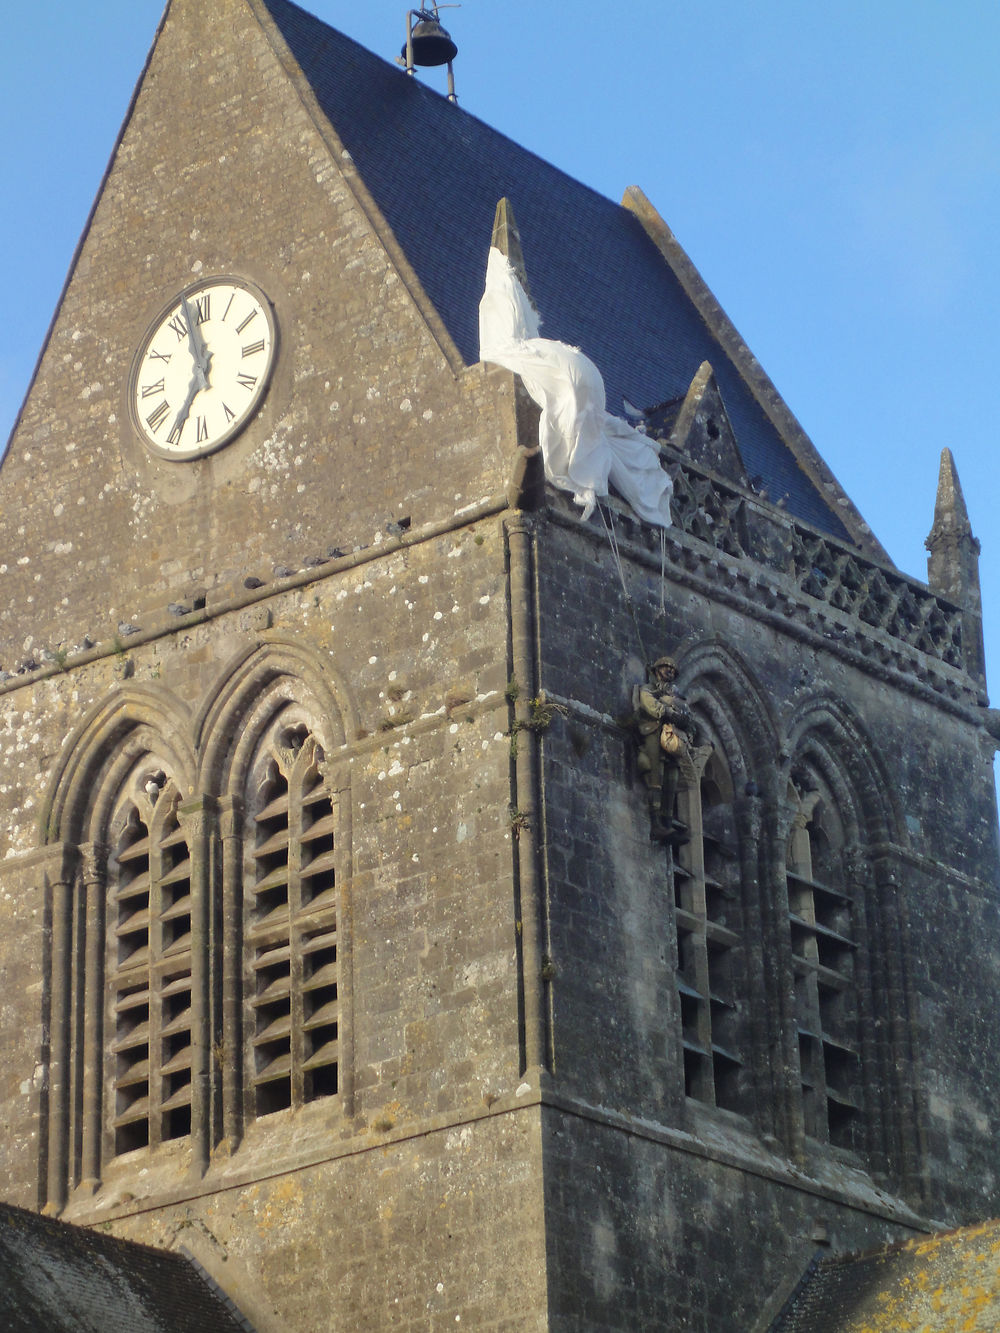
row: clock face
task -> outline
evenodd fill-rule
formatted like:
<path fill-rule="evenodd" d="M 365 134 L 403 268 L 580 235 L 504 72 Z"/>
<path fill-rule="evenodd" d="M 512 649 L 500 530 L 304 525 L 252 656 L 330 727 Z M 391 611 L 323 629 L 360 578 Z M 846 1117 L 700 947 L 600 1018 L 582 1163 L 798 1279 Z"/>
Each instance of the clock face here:
<path fill-rule="evenodd" d="M 133 424 L 148 447 L 162 456 L 187 459 L 209 453 L 226 443 L 251 420 L 266 390 L 276 354 L 277 331 L 270 305 L 263 293 L 240 279 L 220 278 L 202 281 L 186 289 L 155 321 L 136 355 L 129 382 L 129 406 Z"/>

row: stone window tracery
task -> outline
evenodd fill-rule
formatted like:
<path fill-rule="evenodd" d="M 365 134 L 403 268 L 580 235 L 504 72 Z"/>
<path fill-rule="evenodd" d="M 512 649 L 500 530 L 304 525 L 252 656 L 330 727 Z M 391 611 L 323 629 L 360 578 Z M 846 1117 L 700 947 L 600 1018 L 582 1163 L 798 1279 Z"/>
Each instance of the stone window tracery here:
<path fill-rule="evenodd" d="M 304 723 L 279 717 L 267 730 L 258 746 L 247 782 L 244 877 L 247 1059 L 246 1073 L 249 1115 L 259 1117 L 338 1093 L 339 1048 L 336 808 L 322 776 L 325 754 Z"/>
<path fill-rule="evenodd" d="M 856 965 L 858 947 L 858 910 L 850 868 L 852 859 L 845 826 L 829 782 L 815 768 L 797 770 L 787 793 L 794 812 L 787 853 L 788 918 L 794 977 L 795 1015 L 799 1055 L 801 1099 L 804 1131 L 811 1138 L 846 1148 L 854 1147 L 862 1106 L 862 1081 Z"/>
<path fill-rule="evenodd" d="M 188 838 L 177 817 L 177 789 L 161 772 L 141 777 L 142 793 L 129 793 L 117 813 L 109 880 L 107 949 L 108 992 L 110 1128 L 114 1154 L 189 1136 L 191 1128 L 192 1031 L 192 902 L 191 863 Z"/>
<path fill-rule="evenodd" d="M 295 700 L 310 693 L 295 675 L 276 667 L 273 653 L 261 649 L 221 690 L 197 747 L 191 741 L 188 716 L 163 693 L 154 709 L 148 691 L 112 695 L 91 717 L 64 758 L 53 798 L 47 873 L 51 919 L 48 1006 L 49 1049 L 44 1170 L 47 1206 L 58 1212 L 74 1192 L 92 1193 L 115 1174 L 117 1159 L 162 1149 L 197 1173 L 206 1171 L 215 1151 L 235 1152 L 250 1120 L 335 1097 L 339 1108 L 350 1104 L 349 1064 L 343 1063 L 345 1008 L 339 902 L 349 854 L 348 772 L 340 755 L 331 766 L 319 735 L 336 747 L 344 732 L 332 698 L 306 706 Z"/>
<path fill-rule="evenodd" d="M 745 970 L 739 851 L 732 778 L 720 744 L 704 744 L 692 753 L 692 764 L 679 793 L 678 814 L 688 830 L 689 840 L 675 852 L 673 874 L 678 965 L 677 986 L 681 1016 L 685 1089 L 687 1097 L 732 1111 L 747 1111 L 748 1077 L 744 1012 Z M 701 719 L 701 735 L 711 735 Z"/>

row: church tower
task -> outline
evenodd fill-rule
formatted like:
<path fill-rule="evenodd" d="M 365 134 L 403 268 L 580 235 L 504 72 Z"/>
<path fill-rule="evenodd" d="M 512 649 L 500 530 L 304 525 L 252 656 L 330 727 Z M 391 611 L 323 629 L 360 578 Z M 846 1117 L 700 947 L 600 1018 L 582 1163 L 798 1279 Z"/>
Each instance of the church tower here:
<path fill-rule="evenodd" d="M 257 1329 L 748 1329 L 821 1244 L 840 1252 L 997 1214 L 1000 1065 L 992 1008 L 1000 979 L 996 825 L 974 541 L 950 453 L 943 462 L 927 585 L 895 569 L 650 203 L 636 188 L 618 205 L 595 194 L 285 0 L 169 0 L 0 471 L 0 718 L 5 1199 L 162 1248 L 187 1247 Z M 492 248 L 545 317 L 545 332 L 595 365 L 615 438 L 646 451 L 670 504 L 667 527 L 642 515 L 616 481 L 590 515 L 555 483 L 528 376 L 480 359 L 478 315 Z M 439 150 L 417 170 L 412 145 L 431 139 Z"/>

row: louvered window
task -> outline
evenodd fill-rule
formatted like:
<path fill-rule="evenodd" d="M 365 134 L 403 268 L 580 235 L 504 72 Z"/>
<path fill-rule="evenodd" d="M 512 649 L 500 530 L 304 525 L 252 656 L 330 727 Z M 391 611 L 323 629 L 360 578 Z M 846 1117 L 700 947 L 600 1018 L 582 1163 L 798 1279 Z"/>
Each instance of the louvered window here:
<path fill-rule="evenodd" d="M 336 808 L 321 776 L 322 750 L 302 727 L 273 728 L 254 769 L 248 806 L 250 828 L 246 876 L 248 915 L 246 935 L 249 1055 L 247 1075 L 251 1114 L 260 1117 L 338 1092 L 338 955 L 337 951 Z"/>
<path fill-rule="evenodd" d="M 831 796 L 822 780 L 809 778 L 790 794 L 800 809 L 789 843 L 787 875 L 789 918 L 795 985 L 795 1001 L 804 1128 L 810 1137 L 851 1148 L 861 1103 L 861 1067 L 858 1034 L 855 958 L 858 947 L 855 922 L 856 907 L 844 874 L 843 834 Z"/>
<path fill-rule="evenodd" d="M 680 793 L 679 812 L 691 839 L 675 853 L 673 872 L 678 968 L 676 980 L 682 1025 L 685 1093 L 695 1100 L 736 1111 L 746 1110 L 745 1021 L 742 1002 L 744 963 L 739 861 L 731 779 L 718 749 L 709 755 L 703 772 Z"/>
<path fill-rule="evenodd" d="M 187 840 L 176 818 L 176 793 L 168 785 L 145 817 L 134 803 L 127 806 L 114 854 L 109 929 L 109 991 L 112 1037 L 112 1126 L 115 1153 L 188 1136 L 191 1129 L 191 986 L 191 865 Z"/>

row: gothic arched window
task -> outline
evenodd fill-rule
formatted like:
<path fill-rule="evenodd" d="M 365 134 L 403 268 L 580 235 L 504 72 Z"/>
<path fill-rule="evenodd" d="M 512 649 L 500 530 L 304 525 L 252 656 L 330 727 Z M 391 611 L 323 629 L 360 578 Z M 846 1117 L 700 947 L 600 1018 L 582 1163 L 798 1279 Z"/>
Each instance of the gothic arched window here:
<path fill-rule="evenodd" d="M 108 890 L 107 965 L 109 1060 L 108 1084 L 112 1149 L 115 1154 L 188 1136 L 191 1130 L 192 1088 L 192 877 L 188 839 L 177 818 L 178 792 L 162 773 L 143 769 L 132 783 L 113 820 Z"/>
<path fill-rule="evenodd" d="M 673 873 L 678 964 L 677 985 L 682 1024 L 685 1093 L 693 1099 L 737 1112 L 746 1112 L 749 1088 L 746 1051 L 745 972 L 740 864 L 732 778 L 721 747 L 701 720 L 701 745 L 692 754 L 691 772 L 683 774 L 677 811 L 690 839 L 675 852 Z"/>
<path fill-rule="evenodd" d="M 252 1119 L 332 1095 L 338 1092 L 338 983 L 336 807 L 323 778 L 324 751 L 302 721 L 289 722 L 284 712 L 262 734 L 246 779 L 244 883 L 245 918 L 244 943 L 246 977 L 245 1070 L 248 1112 Z"/>
<path fill-rule="evenodd" d="M 58 1212 L 77 1188 L 91 1194 L 116 1173 L 116 1159 L 135 1152 L 158 1152 L 203 1174 L 218 1149 L 232 1153 L 241 1142 L 247 1122 L 336 1096 L 340 1107 L 351 1097 L 350 1060 L 340 1061 L 351 994 L 342 995 L 339 902 L 349 860 L 349 772 L 342 755 L 328 766 L 327 750 L 343 746 L 343 724 L 320 673 L 289 648 L 294 665 L 313 673 L 315 693 L 261 648 L 249 663 L 242 657 L 193 735 L 190 715 L 162 689 L 115 692 L 86 721 L 65 754 L 51 802 L 49 883 L 51 920 L 48 1009 L 47 1201 Z"/>
<path fill-rule="evenodd" d="M 787 850 L 788 915 L 794 976 L 795 1016 L 798 1042 L 803 1124 L 807 1136 L 842 1147 L 853 1147 L 862 1105 L 862 1086 L 856 960 L 858 945 L 858 904 L 855 899 L 847 831 L 830 781 L 813 765 L 796 770 L 789 788 L 789 800 L 795 812 Z"/>

